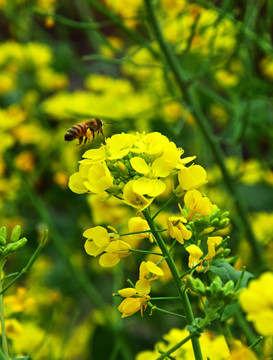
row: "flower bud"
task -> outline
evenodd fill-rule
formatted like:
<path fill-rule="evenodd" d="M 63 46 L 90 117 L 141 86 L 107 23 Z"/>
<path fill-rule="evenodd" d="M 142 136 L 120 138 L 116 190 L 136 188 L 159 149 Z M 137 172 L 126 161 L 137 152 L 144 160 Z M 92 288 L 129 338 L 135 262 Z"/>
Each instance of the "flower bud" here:
<path fill-rule="evenodd" d="M 206 287 L 205 290 L 205 295 L 208 299 L 212 296 L 212 292 L 210 288 L 211 287 Z"/>
<path fill-rule="evenodd" d="M 16 242 L 12 243 L 9 243 L 5 248 L 3 252 L 4 255 L 7 255 L 18 250 L 24 246 L 28 240 L 24 237 L 22 238 Z"/>
<path fill-rule="evenodd" d="M 7 236 L 7 231 L 5 226 L 2 226 L 0 229 L 0 236 L 3 236 L 6 240 Z"/>
<path fill-rule="evenodd" d="M 128 174 L 128 170 L 122 161 L 120 161 L 120 160 L 116 162 L 116 167 L 123 173 L 124 173 Z"/>
<path fill-rule="evenodd" d="M 230 214 L 229 211 L 226 211 L 221 214 L 221 218 L 229 218 Z"/>
<path fill-rule="evenodd" d="M 12 231 L 10 238 L 10 242 L 17 242 L 19 240 L 21 233 L 21 227 L 20 225 L 16 225 Z"/>
<path fill-rule="evenodd" d="M 214 218 L 211 222 L 211 226 L 216 227 L 214 228 L 219 227 L 219 225 L 220 221 L 218 217 Z"/>
<path fill-rule="evenodd" d="M 229 280 L 225 285 L 222 290 L 223 290 L 223 295 L 226 297 L 234 294 L 234 282 L 231 280 Z"/>
<path fill-rule="evenodd" d="M 4 237 L 0 235 L 0 245 L 3 245 L 1 246 L 6 245 L 6 239 Z"/>
<path fill-rule="evenodd" d="M 229 254 L 231 250 L 232 249 L 226 248 L 223 252 L 224 257 L 227 257 Z"/>
<path fill-rule="evenodd" d="M 213 296 L 217 296 L 217 295 L 221 289 L 222 288 L 222 284 L 221 280 L 219 276 L 216 276 L 210 286 L 211 291 Z"/>
<path fill-rule="evenodd" d="M 230 223 L 230 219 L 228 218 L 224 218 L 220 221 L 219 226 L 219 228 L 222 229 L 226 228 Z"/>
<path fill-rule="evenodd" d="M 187 285 L 190 289 L 191 290 L 196 293 L 198 291 L 197 288 L 196 283 L 196 279 L 195 279 L 191 276 L 187 276 Z"/>
<path fill-rule="evenodd" d="M 205 295 L 205 287 L 202 281 L 198 278 L 196 280 L 196 285 L 198 293 L 203 296 Z"/>
<path fill-rule="evenodd" d="M 107 165 L 108 169 L 112 172 L 115 170 L 115 166 L 110 162 L 108 162 Z"/>
<path fill-rule="evenodd" d="M 221 212 L 219 208 L 216 209 L 211 213 L 209 217 L 211 221 L 215 218 L 219 217 L 221 216 Z"/>

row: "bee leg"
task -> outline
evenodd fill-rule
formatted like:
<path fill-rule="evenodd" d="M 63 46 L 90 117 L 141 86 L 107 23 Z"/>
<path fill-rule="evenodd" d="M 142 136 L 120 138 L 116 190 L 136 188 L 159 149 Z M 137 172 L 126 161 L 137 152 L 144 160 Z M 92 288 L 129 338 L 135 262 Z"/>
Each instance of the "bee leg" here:
<path fill-rule="evenodd" d="M 95 139 L 95 131 L 92 130 L 92 143 Z"/>
<path fill-rule="evenodd" d="M 100 132 L 103 138 L 105 138 L 102 128 L 101 128 L 99 132 Z"/>
<path fill-rule="evenodd" d="M 87 141 L 88 137 L 85 137 L 84 143 L 83 143 L 82 147 L 84 147 Z"/>
<path fill-rule="evenodd" d="M 81 145 L 82 141 L 83 141 L 83 137 L 80 137 L 78 138 L 79 142 L 77 145 L 77 146 Z"/>

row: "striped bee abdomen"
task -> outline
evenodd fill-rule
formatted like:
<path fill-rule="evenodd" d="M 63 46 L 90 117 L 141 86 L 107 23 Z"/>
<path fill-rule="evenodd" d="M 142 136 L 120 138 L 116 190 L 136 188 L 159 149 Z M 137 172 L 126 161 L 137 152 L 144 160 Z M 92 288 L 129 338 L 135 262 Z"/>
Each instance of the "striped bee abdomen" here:
<path fill-rule="evenodd" d="M 64 137 L 65 141 L 71 141 L 77 138 L 78 138 L 82 137 L 85 133 L 86 129 L 86 126 L 83 124 L 79 124 L 72 127 L 66 132 Z"/>

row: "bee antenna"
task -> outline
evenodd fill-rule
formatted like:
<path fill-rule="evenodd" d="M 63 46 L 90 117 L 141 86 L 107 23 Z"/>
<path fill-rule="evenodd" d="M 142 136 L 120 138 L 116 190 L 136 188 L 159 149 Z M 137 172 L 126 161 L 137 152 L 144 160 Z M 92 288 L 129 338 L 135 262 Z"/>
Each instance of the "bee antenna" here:
<path fill-rule="evenodd" d="M 112 125 L 114 123 L 110 122 L 106 122 L 108 123 L 104 122 L 103 121 L 103 125 L 107 125 L 108 124 Z"/>

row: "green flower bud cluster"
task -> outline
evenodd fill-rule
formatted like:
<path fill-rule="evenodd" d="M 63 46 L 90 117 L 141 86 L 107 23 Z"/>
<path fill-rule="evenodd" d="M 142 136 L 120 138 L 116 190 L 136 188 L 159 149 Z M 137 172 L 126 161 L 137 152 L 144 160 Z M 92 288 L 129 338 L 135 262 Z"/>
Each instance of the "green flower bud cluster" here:
<path fill-rule="evenodd" d="M 122 181 L 122 182 L 126 183 L 137 175 L 137 173 L 132 167 L 129 160 L 126 155 L 126 158 L 120 159 L 113 161 L 106 161 L 106 164 L 111 173 L 114 179 L 114 184 L 117 185 Z"/>
<path fill-rule="evenodd" d="M 21 234 L 21 227 L 17 224 L 12 231 L 9 241 L 8 243 L 7 238 L 7 231 L 5 226 L 0 227 L 0 258 L 2 258 L 6 257 L 11 253 L 16 251 L 23 247 L 26 244 L 27 240 L 25 237 L 20 238 Z"/>
<path fill-rule="evenodd" d="M 216 209 L 216 210 L 212 212 L 212 213 L 209 217 L 210 226 L 215 227 L 215 230 L 218 230 L 226 228 L 230 223 L 229 214 L 229 212 L 227 211 L 223 212 L 222 213 L 220 209 Z"/>
<path fill-rule="evenodd" d="M 198 234 L 207 233 L 206 229 L 207 230 L 210 229 L 212 230 L 208 233 L 216 232 L 217 230 L 221 230 L 225 228 L 230 224 L 229 213 L 230 212 L 226 211 L 222 213 L 220 209 L 215 209 L 211 214 L 211 215 L 195 219 L 187 224 L 191 231 Z"/>
<path fill-rule="evenodd" d="M 225 303 L 229 303 L 233 298 L 235 294 L 235 290 L 234 281 L 230 280 L 223 286 L 222 282 L 219 276 L 215 277 L 212 282 L 209 286 L 205 286 L 203 282 L 198 278 L 194 278 L 191 276 L 187 276 L 187 286 L 195 293 L 201 296 L 206 296 L 207 300 L 211 303 L 219 304 L 219 301 L 223 300 Z"/>

